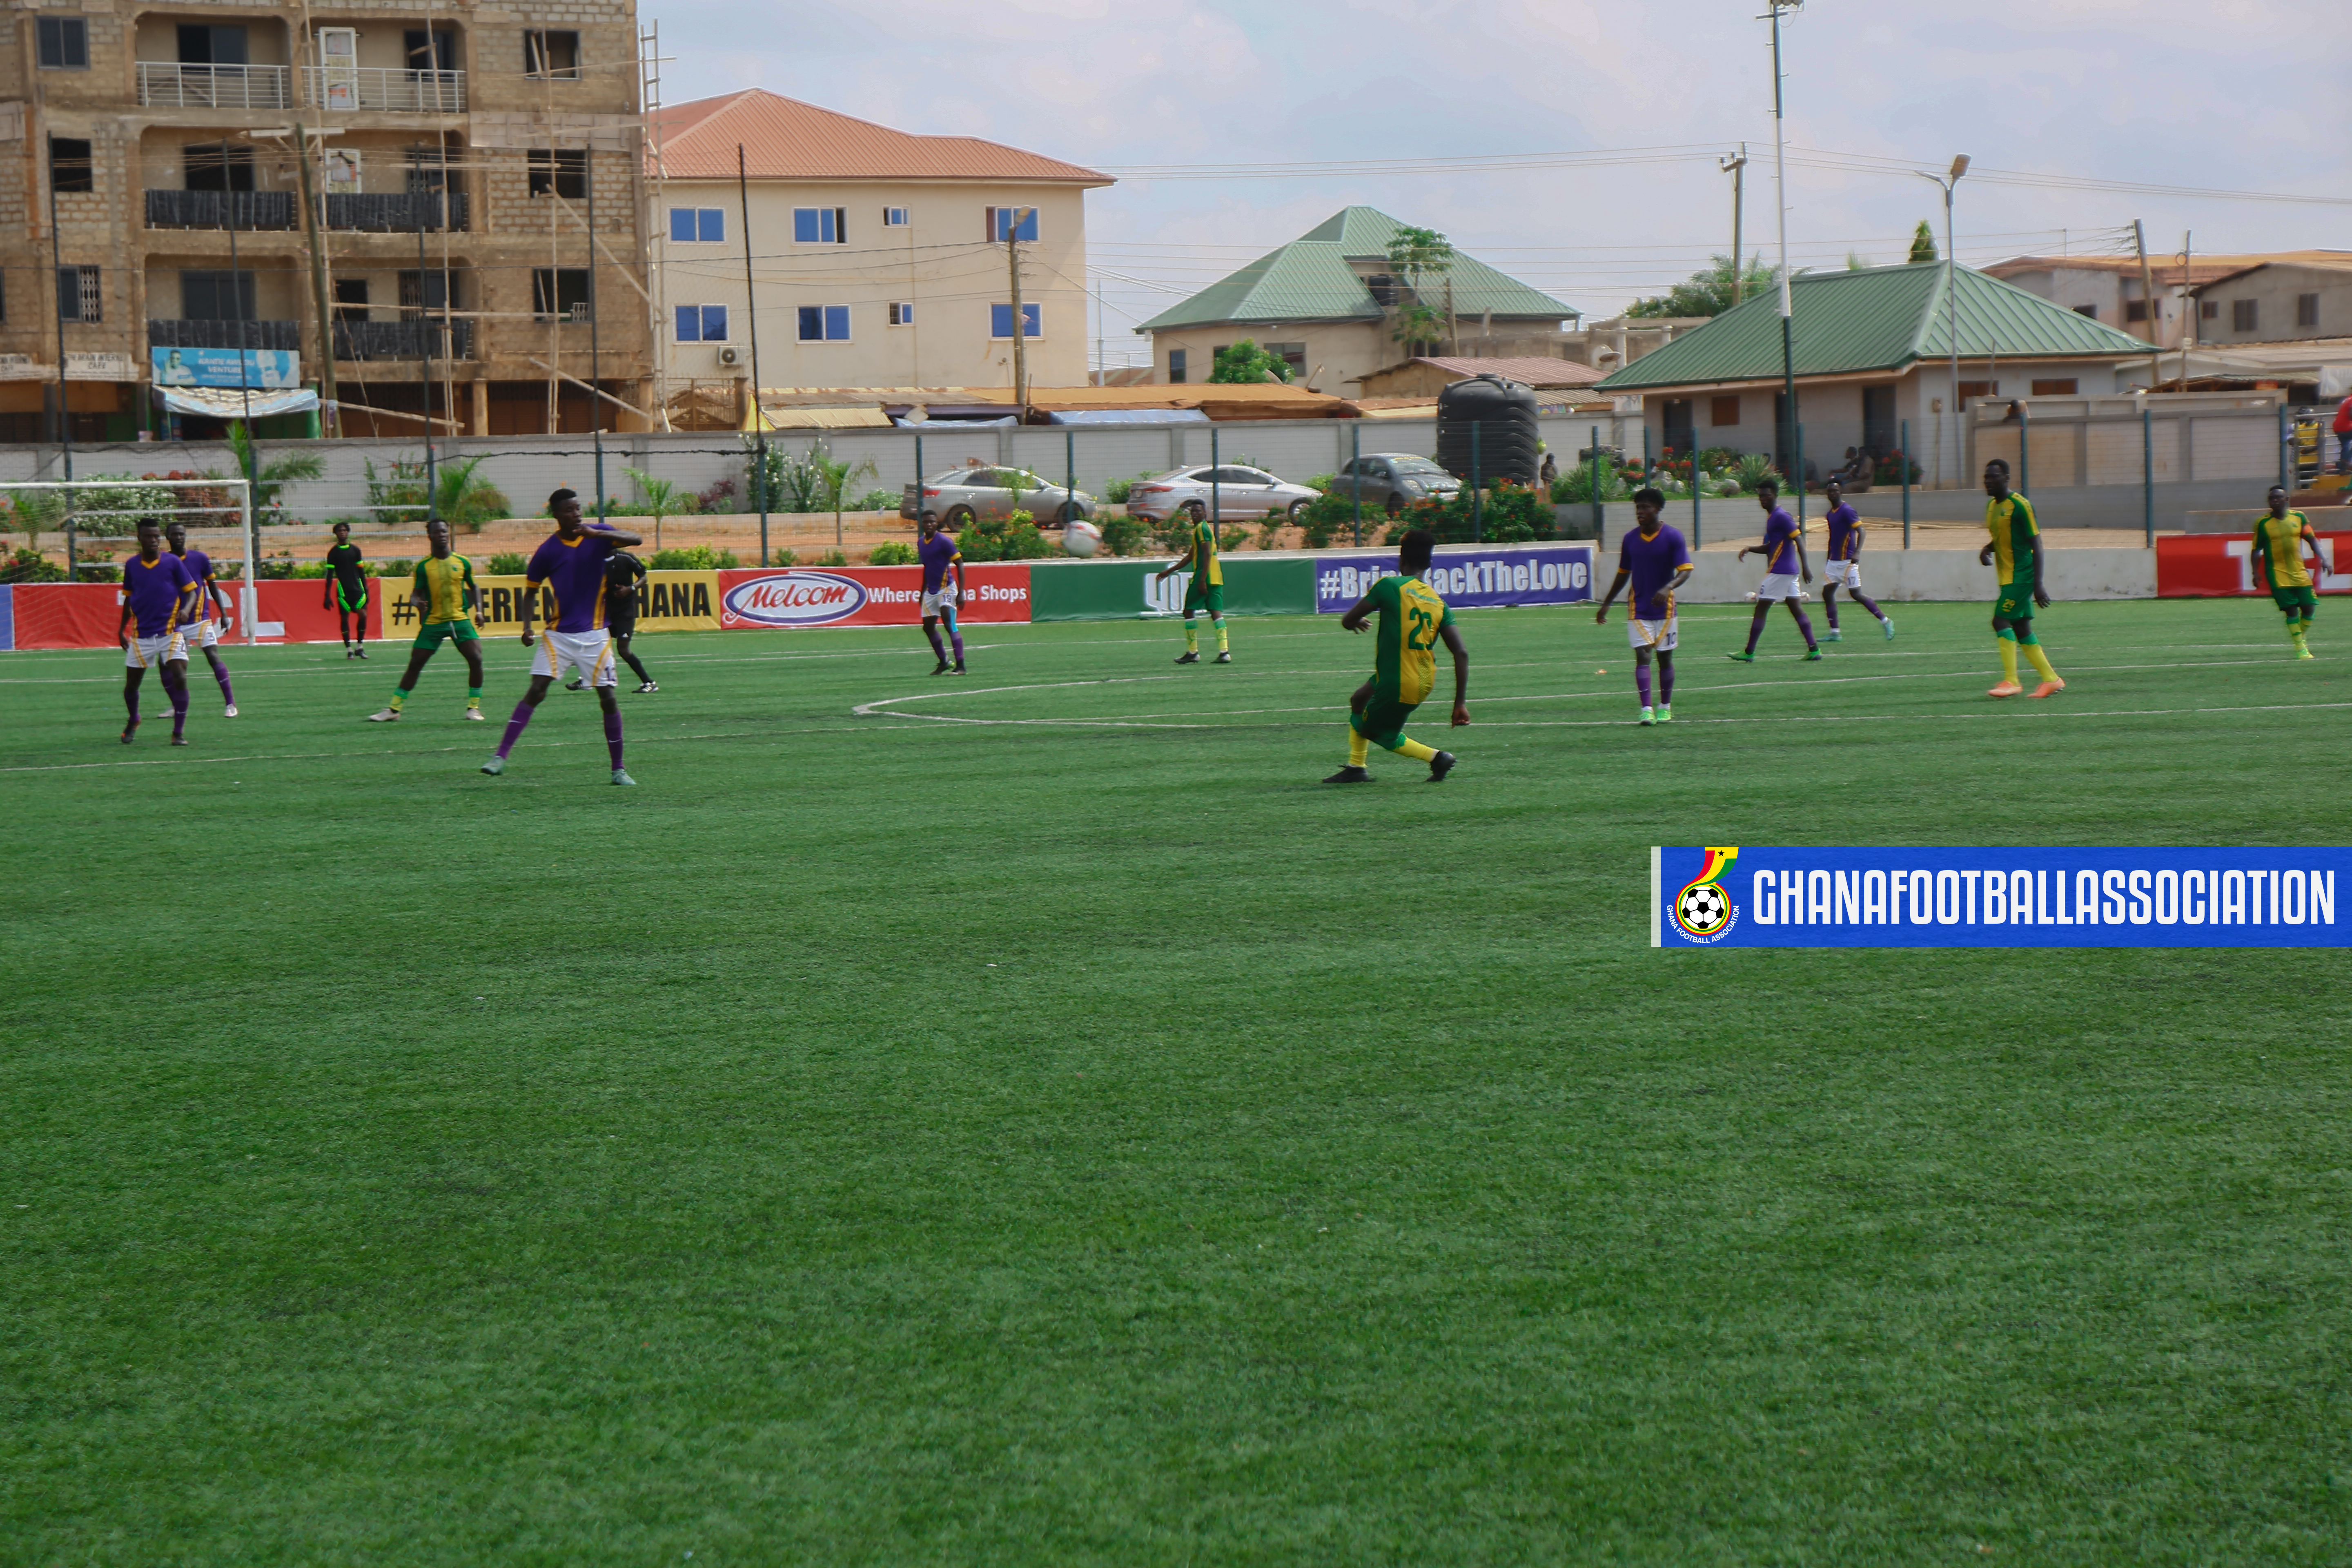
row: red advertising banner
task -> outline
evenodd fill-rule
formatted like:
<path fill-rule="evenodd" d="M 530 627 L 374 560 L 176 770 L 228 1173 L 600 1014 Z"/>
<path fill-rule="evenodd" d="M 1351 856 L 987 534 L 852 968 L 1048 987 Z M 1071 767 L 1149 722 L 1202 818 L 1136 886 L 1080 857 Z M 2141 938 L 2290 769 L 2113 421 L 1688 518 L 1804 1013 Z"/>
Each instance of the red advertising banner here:
<path fill-rule="evenodd" d="M 2259 595 L 2268 592 L 2256 583 L 2251 536 L 2194 534 L 2159 537 L 2157 542 L 2157 585 L 2158 597 Z M 2314 587 L 2320 594 L 2352 594 L 2352 574 L 2337 570 L 2338 563 L 2352 563 L 2352 532 L 2317 532 L 2325 570 L 2314 572 Z"/>
<path fill-rule="evenodd" d="M 110 584 L 32 584 L 16 585 L 13 593 L 16 624 L 15 647 L 20 649 L 92 648 L 116 646 L 121 601 L 120 586 Z M 326 579 L 286 580 L 257 582 L 257 640 L 266 643 L 339 641 L 341 634 L 335 611 L 321 604 Z M 230 615 L 222 639 L 236 646 L 246 642 L 245 629 L 236 618 L 243 584 L 230 581 L 220 585 Z M 369 639 L 381 639 L 383 597 L 388 586 L 404 594 L 408 585 L 373 582 L 366 616 Z"/>
<path fill-rule="evenodd" d="M 921 569 L 916 566 L 824 568 L 743 569 L 720 571 L 719 622 L 727 629 L 911 625 L 920 623 Z M 967 599 L 957 614 L 971 623 L 1026 623 L 1031 617 L 1030 570 L 1026 563 L 979 563 L 964 567 Z"/>

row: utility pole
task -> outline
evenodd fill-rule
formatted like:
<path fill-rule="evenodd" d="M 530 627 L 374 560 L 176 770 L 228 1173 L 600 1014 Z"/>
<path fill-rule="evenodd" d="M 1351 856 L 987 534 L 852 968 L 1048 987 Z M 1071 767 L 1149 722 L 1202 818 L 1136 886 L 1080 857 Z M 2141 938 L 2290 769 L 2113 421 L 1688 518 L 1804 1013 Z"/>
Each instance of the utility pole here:
<path fill-rule="evenodd" d="M 1744 270 L 1743 247 L 1744 171 L 1748 162 L 1744 141 L 1736 154 L 1727 154 L 1719 159 L 1719 166 L 1734 177 L 1734 226 L 1733 237 L 1731 301 L 1735 308 L 1743 298 Z"/>
<path fill-rule="evenodd" d="M 299 120 L 294 126 L 299 183 L 310 260 L 319 342 L 323 431 L 339 434 L 339 404 L 327 280 L 320 237 L 321 227 L 313 186 L 310 145 L 304 125 Z"/>
<path fill-rule="evenodd" d="M 428 521 L 437 519 L 437 477 L 433 442 L 434 422 L 431 415 L 433 352 L 431 340 L 434 330 L 429 303 L 429 281 L 424 225 L 426 192 L 411 192 L 418 259 L 417 313 L 415 320 L 419 352 L 427 517 Z M 445 270 L 442 280 L 445 297 L 448 280 Z M 597 414 L 592 398 L 592 419 Z"/>
<path fill-rule="evenodd" d="M 1028 404 L 1028 383 L 1025 361 L 1025 319 L 1022 296 L 1022 279 L 1018 236 L 1021 226 L 1036 209 L 1033 208 L 997 209 L 1011 214 L 1006 231 L 1011 297 L 1011 331 L 1013 339 L 1013 374 L 1017 419 L 1025 425 Z"/>
<path fill-rule="evenodd" d="M 1965 431 L 1961 418 L 1959 389 L 1959 342 L 1957 321 L 1956 242 L 1953 214 L 1956 182 L 1967 173 L 1971 161 L 1968 154 L 1956 155 L 1946 177 L 1913 171 L 1941 187 L 1947 216 L 1947 268 L 1948 333 L 1949 354 L 1949 395 L 1954 416 L 1956 471 Z M 1943 479 L 1940 470 L 1941 421 L 1937 425 L 1938 461 L 1937 485 L 1940 489 Z"/>
<path fill-rule="evenodd" d="M 52 283 L 56 292 L 58 423 L 63 473 L 66 481 L 64 522 L 68 581 L 78 581 L 77 538 L 73 504 L 73 458 L 68 381 L 66 377 L 64 270 L 62 266 L 55 181 L 55 160 L 50 163 L 47 200 L 53 258 Z M 79 315 L 79 292 L 77 279 L 76 299 L 78 320 Z"/>
<path fill-rule="evenodd" d="M 2180 353 L 2180 380 L 2185 392 L 2190 344 L 2201 331 L 2201 304 L 2194 289 L 2191 269 L 2193 231 L 2185 230 L 2181 256 L 2181 286 L 2184 316 Z"/>
<path fill-rule="evenodd" d="M 2157 312 L 2158 307 L 2152 283 L 2152 273 L 2146 246 L 2143 222 L 2136 218 L 2133 225 L 2136 249 L 2139 265 L 2143 287 L 2144 313 L 2151 349 L 2151 379 L 2149 390 L 2153 393 L 2161 380 L 2160 341 Z"/>
<path fill-rule="evenodd" d="M 591 396 L 589 400 L 598 518 L 601 524 L 605 516 L 606 499 L 604 450 L 602 441 L 602 405 L 600 335 L 598 300 L 598 244 L 595 227 L 595 179 L 593 164 L 593 132 L 584 139 L 583 162 L 589 252 L 589 305 L 591 331 Z"/>
<path fill-rule="evenodd" d="M 745 253 L 748 327 L 751 362 L 750 414 L 755 435 L 754 499 L 760 514 L 761 566 L 769 565 L 769 512 L 767 449 L 765 440 L 767 423 L 760 404 L 759 352 L 757 342 L 756 284 L 753 268 L 746 161 L 743 144 L 739 142 L 739 198 L 741 215 L 740 228 Z"/>
<path fill-rule="evenodd" d="M 1780 310 L 1783 352 L 1785 426 L 1780 433 L 1783 449 L 1793 455 L 1798 417 L 1797 397 L 1793 374 L 1792 296 L 1787 235 L 1787 202 L 1785 163 L 1785 120 L 1780 36 L 1782 13 L 1801 9 L 1803 0 L 1768 0 L 1770 19 L 1776 153 L 1776 193 L 1780 258 Z M 1804 492 L 1802 474 L 1793 475 L 1801 522 Z"/>

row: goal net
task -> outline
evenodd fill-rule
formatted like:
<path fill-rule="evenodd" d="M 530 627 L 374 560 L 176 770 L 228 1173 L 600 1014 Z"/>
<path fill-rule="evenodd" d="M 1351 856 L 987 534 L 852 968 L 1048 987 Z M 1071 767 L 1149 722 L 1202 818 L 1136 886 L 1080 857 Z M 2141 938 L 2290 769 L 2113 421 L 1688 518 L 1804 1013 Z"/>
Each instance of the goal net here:
<path fill-rule="evenodd" d="M 236 629 L 248 644 L 256 640 L 256 562 L 260 545 L 250 503 L 250 484 L 244 479 L 108 477 L 68 480 L 0 481 L 0 531 L 26 537 L 25 547 L 42 562 L 60 542 L 68 559 L 68 574 L 79 581 L 91 566 L 118 566 L 142 518 L 167 528 L 175 521 L 187 529 L 186 546 L 209 557 L 215 578 L 238 582 Z"/>

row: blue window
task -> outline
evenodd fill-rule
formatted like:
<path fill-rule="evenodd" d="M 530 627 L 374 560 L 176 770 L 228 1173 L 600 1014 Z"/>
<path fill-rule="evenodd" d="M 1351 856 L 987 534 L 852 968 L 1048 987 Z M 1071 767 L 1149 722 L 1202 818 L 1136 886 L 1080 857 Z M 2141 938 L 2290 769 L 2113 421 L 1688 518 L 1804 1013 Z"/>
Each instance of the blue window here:
<path fill-rule="evenodd" d="M 724 241 L 725 219 L 724 210 L 717 208 L 672 208 L 669 212 L 669 237 L 673 242 L 685 243 L 698 242 L 715 243 Z"/>
<path fill-rule="evenodd" d="M 909 221 L 908 208 L 901 206 L 887 206 L 883 209 L 883 226 L 906 226 Z"/>
<path fill-rule="evenodd" d="M 834 306 L 806 306 L 798 308 L 798 336 L 801 342 L 850 341 L 850 308 L 845 305 Z"/>
<path fill-rule="evenodd" d="M 845 208 L 794 208 L 794 242 L 804 244 L 845 242 Z"/>
<path fill-rule="evenodd" d="M 1035 207 L 1003 207 L 992 206 L 985 209 L 987 216 L 986 230 L 990 242 L 1002 243 L 1009 237 L 1026 241 L 1035 241 L 1038 237 L 1038 216 Z M 1017 216 L 1020 219 L 1017 232 L 1007 236 Z"/>
<path fill-rule="evenodd" d="M 1012 337 L 1012 306 L 1008 303 L 992 304 L 992 339 L 1008 339 Z M 1024 302 L 1022 307 L 1024 326 L 1024 338 L 1036 338 L 1042 336 L 1042 308 L 1040 304 Z"/>
<path fill-rule="evenodd" d="M 724 342 L 728 340 L 727 307 L 723 305 L 684 305 L 677 308 L 677 341 L 682 342 Z"/>

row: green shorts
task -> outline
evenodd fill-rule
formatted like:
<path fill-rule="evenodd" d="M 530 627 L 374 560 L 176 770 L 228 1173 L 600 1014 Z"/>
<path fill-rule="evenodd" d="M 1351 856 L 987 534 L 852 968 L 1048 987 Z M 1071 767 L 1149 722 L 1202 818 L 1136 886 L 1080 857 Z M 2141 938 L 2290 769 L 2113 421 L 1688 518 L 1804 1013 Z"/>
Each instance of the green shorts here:
<path fill-rule="evenodd" d="M 2014 622 L 2029 620 L 2035 614 L 2032 584 L 2001 584 L 1993 613 L 1996 617 Z"/>
<path fill-rule="evenodd" d="M 2310 585 L 2273 587 L 2272 595 L 2277 607 L 2287 616 L 2308 619 L 2316 609 L 2316 595 L 2314 588 Z"/>
<path fill-rule="evenodd" d="M 1184 604 L 1184 611 L 1188 616 L 1204 608 L 1213 615 L 1222 615 L 1223 605 L 1223 589 L 1221 584 L 1204 584 L 1197 574 L 1189 581 Z"/>
<path fill-rule="evenodd" d="M 422 624 L 412 646 L 415 650 L 431 651 L 437 648 L 443 641 L 453 638 L 461 642 L 479 641 L 478 629 L 470 619 Z"/>
<path fill-rule="evenodd" d="M 1391 699 L 1376 695 L 1370 699 L 1361 713 L 1351 713 L 1350 726 L 1368 741 L 1386 750 L 1394 751 L 1402 741 L 1402 729 L 1420 704 L 1405 704 Z"/>

